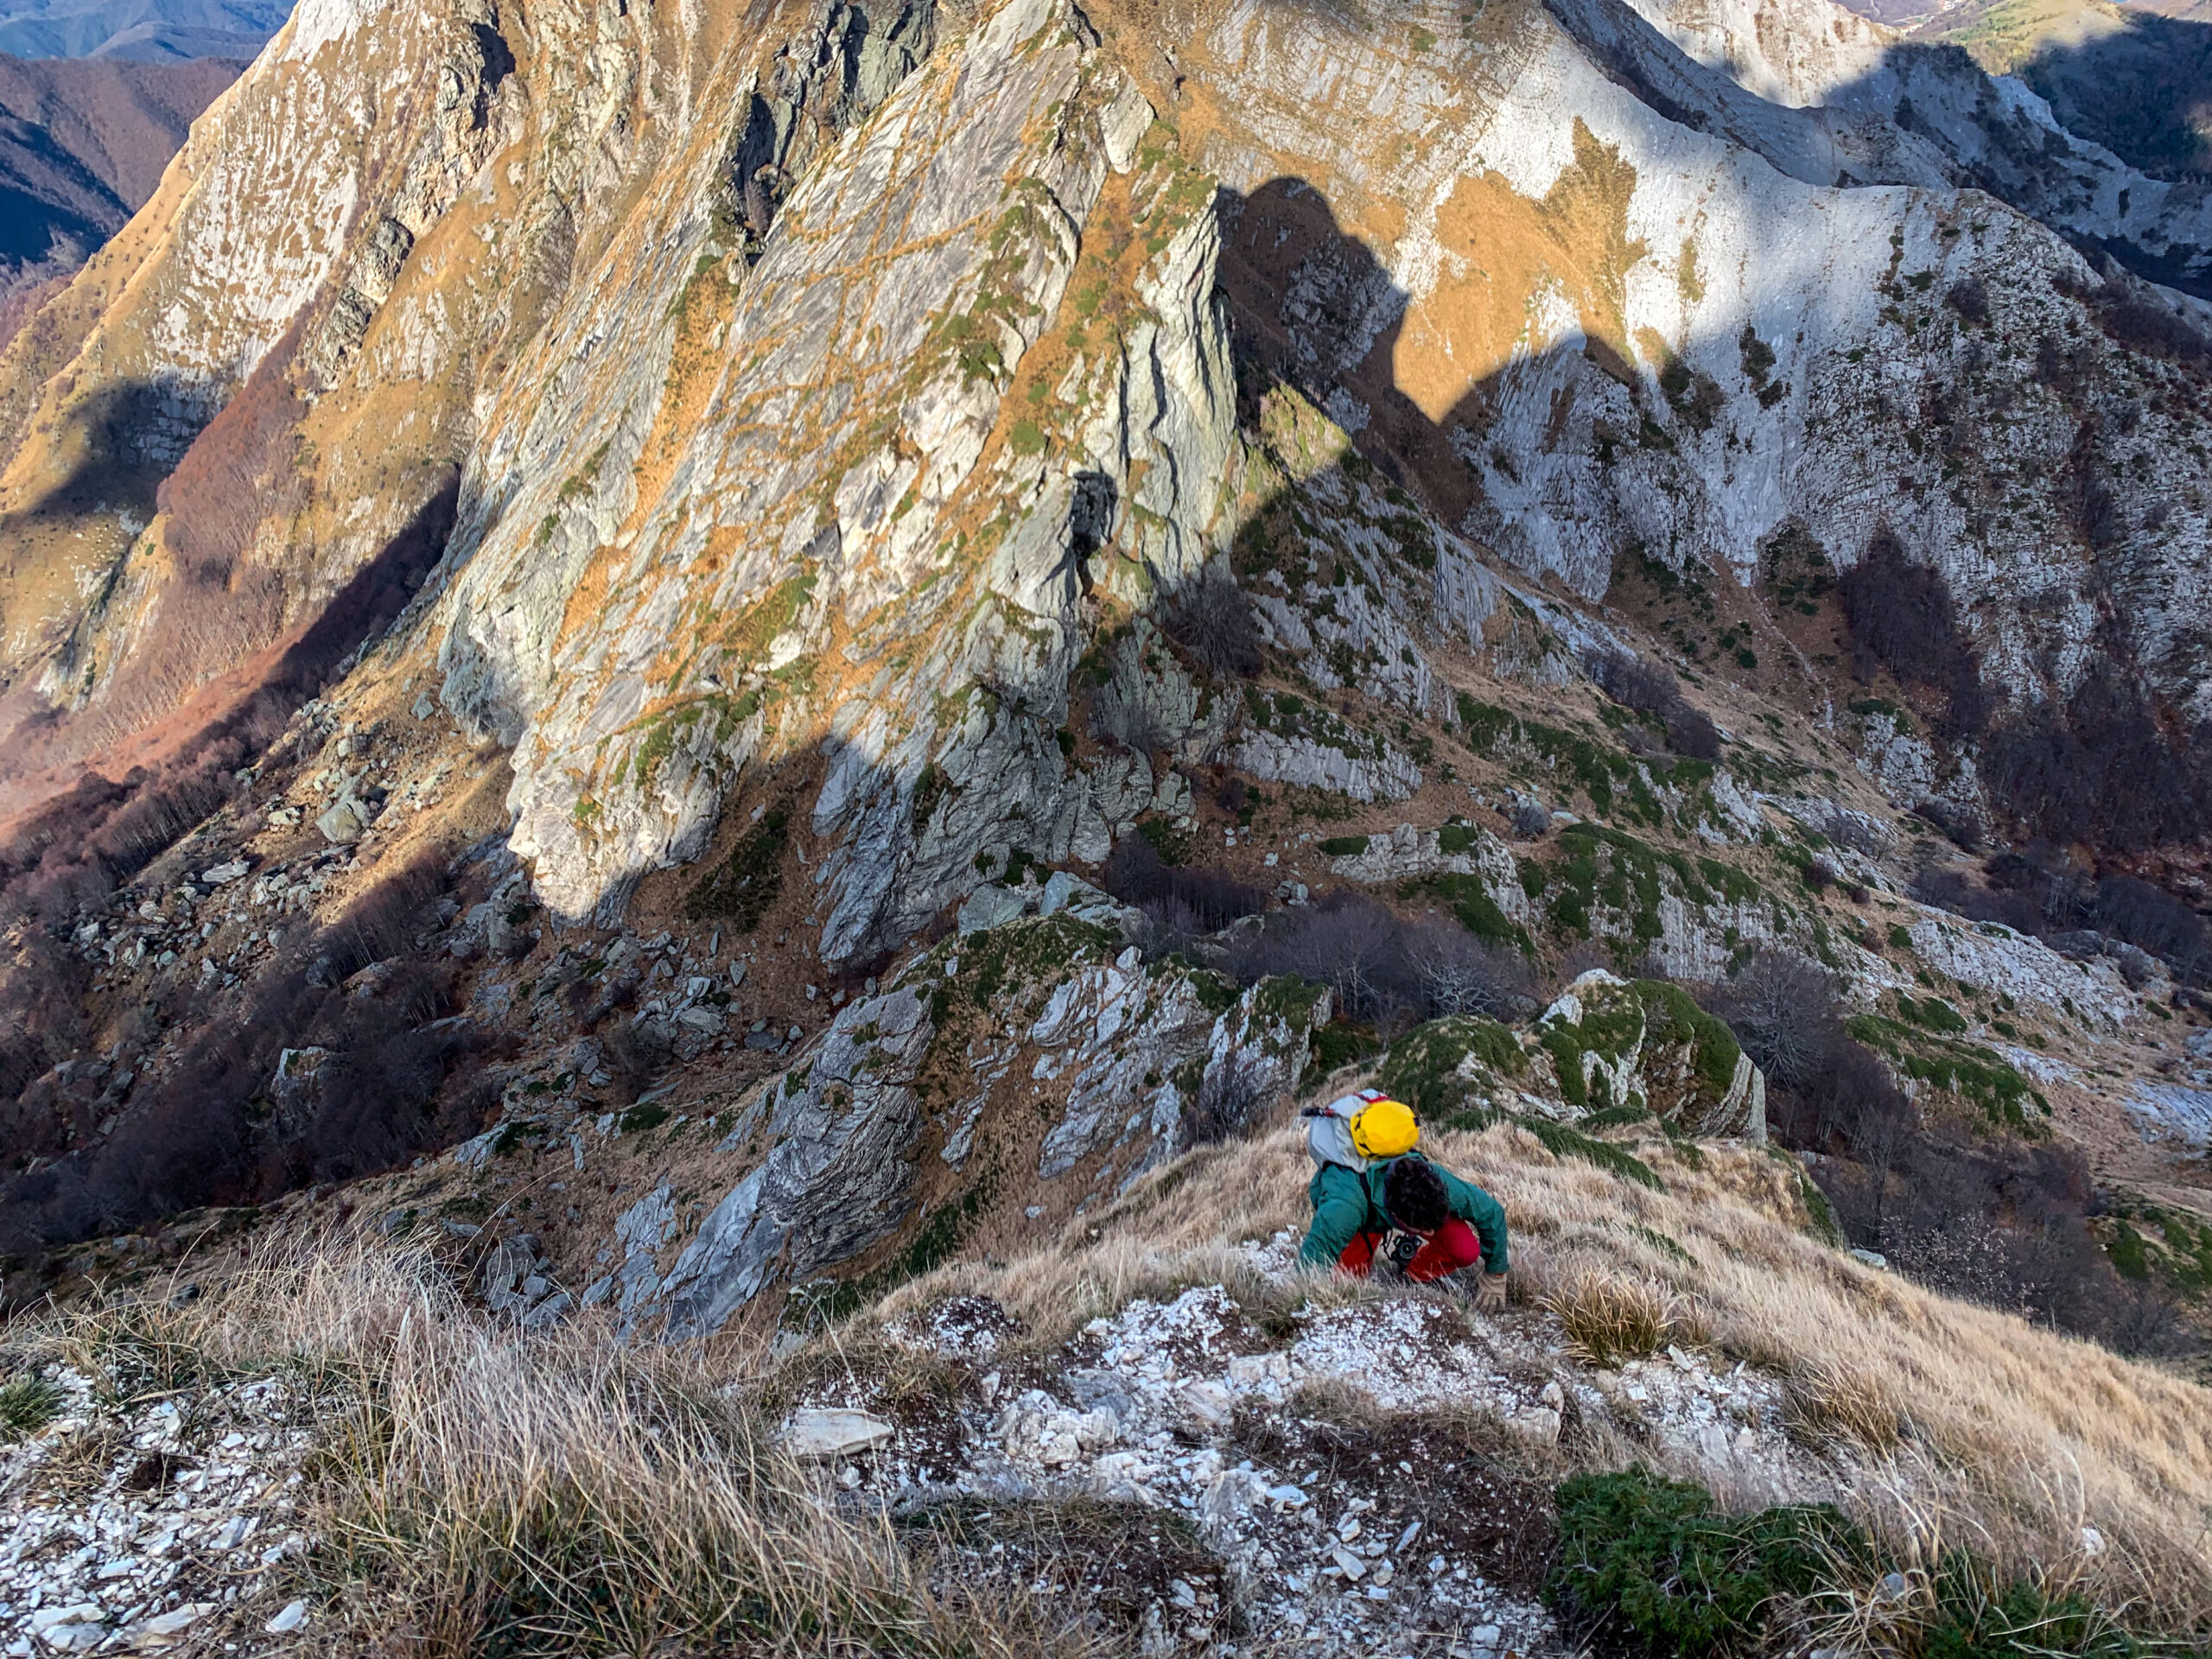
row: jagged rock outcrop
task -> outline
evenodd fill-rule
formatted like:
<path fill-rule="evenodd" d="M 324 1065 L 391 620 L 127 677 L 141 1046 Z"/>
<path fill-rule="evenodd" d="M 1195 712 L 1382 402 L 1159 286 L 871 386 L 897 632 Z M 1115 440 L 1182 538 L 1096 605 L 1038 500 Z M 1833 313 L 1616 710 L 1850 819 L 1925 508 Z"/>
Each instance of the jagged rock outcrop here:
<path fill-rule="evenodd" d="M 1021 3 L 924 65 L 783 203 L 755 264 L 713 251 L 710 201 L 689 203 L 637 308 L 656 316 L 652 368 L 615 387 L 578 378 L 579 406 L 539 398 L 493 439 L 466 494 L 454 586 L 440 613 L 448 704 L 516 745 L 516 842 L 562 912 L 619 905 L 639 874 L 702 851 L 722 799 L 747 764 L 820 742 L 827 764 L 812 826 L 836 845 L 823 867 L 825 955 L 845 956 L 888 944 L 968 886 L 983 827 L 1035 855 L 1065 859 L 1084 818 L 1084 792 L 1056 744 L 1091 588 L 1131 599 L 1193 572 L 1223 527 L 1218 482 L 1231 441 L 1231 385 L 1211 283 L 1214 234 L 1205 185 L 1148 129 L 1148 106 L 1062 10 Z M 680 458 L 655 489 L 639 484 L 639 454 L 657 430 Z M 581 336 L 607 326 L 603 296 L 556 327 Z"/>
<path fill-rule="evenodd" d="M 925 1204 L 942 1217 L 974 1214 L 1004 1179 L 1016 1195 L 1070 1205 L 1111 1197 L 1198 1139 L 1217 1139 L 1254 1124 L 1305 1076 L 1313 1029 L 1329 1019 L 1329 994 L 1294 980 L 1268 980 L 1245 989 L 1180 961 L 1146 964 L 1109 929 L 1083 918 L 1104 896 L 1058 876 L 1050 912 L 957 936 L 912 959 L 895 983 L 846 1004 L 799 1061 L 715 1124 L 711 1155 L 679 1155 L 671 1138 L 666 1171 L 616 1219 L 598 1277 L 576 1296 L 582 1306 L 612 1306 L 630 1326 L 683 1338 L 712 1332 L 771 1286 L 799 1284 L 912 1233 Z M 696 1217 L 689 1195 L 724 1159 L 752 1157 L 753 1161 Z M 536 1311 L 558 1290 L 550 1281 L 524 1307 Z M 470 1147 L 500 1141 L 497 1130 Z"/>
<path fill-rule="evenodd" d="M 2203 439 L 2203 396 L 2188 368 L 2134 350 L 2188 303 L 2096 272 L 2053 231 L 2014 209 L 1929 175 L 1904 188 L 1841 187 L 1769 163 L 1752 125 L 1695 112 L 1625 72 L 1623 54 L 1706 75 L 1625 10 L 1501 8 L 1420 49 L 1366 29 L 1351 7 L 1297 15 L 1239 7 L 1176 43 L 1222 109 L 1202 153 L 1236 194 L 1224 267 L 1239 320 L 1264 356 L 1471 536 L 1521 567 L 1596 597 L 1626 554 L 1757 575 L 1775 533 L 1795 523 L 1847 568 L 1885 527 L 1978 602 L 1966 625 L 1999 694 L 2029 703 L 2071 690 L 2085 671 L 2098 611 L 2088 593 L 2120 591 L 2145 682 L 2196 721 L 2207 704 L 2194 626 L 2210 501 L 2177 470 L 2147 478 L 2124 510 L 2084 516 L 2082 491 L 2101 501 L 2135 453 L 2176 454 Z M 1276 110 L 1285 99 L 1309 113 L 1293 144 Z M 1764 105 L 1767 122 L 1808 131 L 1810 117 Z"/>
<path fill-rule="evenodd" d="M 19 719 L 50 761 L 117 736 L 313 620 L 346 584 L 444 556 L 394 643 L 438 658 L 442 706 L 512 752 L 512 842 L 559 923 L 613 919 L 644 876 L 704 854 L 729 805 L 769 791 L 804 815 L 820 954 L 849 962 L 898 944 L 1013 862 L 1095 863 L 1144 816 L 1192 817 L 1190 770 L 1214 764 L 1364 802 L 1410 798 L 1434 779 L 1420 736 L 1354 702 L 1464 724 L 1446 664 L 1559 685 L 1622 644 L 1611 626 L 1541 586 L 1595 600 L 1622 559 L 1757 577 L 1783 536 L 1846 568 L 1882 532 L 1975 600 L 1961 623 L 1999 703 L 2067 697 L 2103 653 L 2185 727 L 2212 715 L 2200 641 L 2211 502 L 2173 461 L 2205 433 L 2185 305 L 2069 248 L 2120 176 L 1992 136 L 1982 79 L 1959 128 L 1879 33 L 1808 1 L 1752 13 L 1529 0 L 1386 31 L 1359 0 L 1294 13 L 1232 3 L 1178 16 L 1157 42 L 1051 0 L 967 11 L 786 5 L 730 37 L 698 18 L 505 14 L 477 0 L 400 17 L 331 0 L 307 8 L 215 111 L 143 216 L 5 353 L 5 512 L 22 514 L 93 461 L 104 503 L 33 514 L 6 607 Z M 1282 677 L 1241 694 L 1193 672 L 1159 601 L 1213 560 L 1236 575 Z M 1870 764 L 1888 786 L 1974 804 L 1972 765 L 1892 732 Z M 1969 127 L 2008 157 L 2010 207 L 1967 188 Z M 253 507 L 209 555 L 205 499 L 233 476 Z M 1701 835 L 1756 834 L 1757 810 L 1716 782 Z M 2175 249 L 2184 191 L 2154 208 Z M 150 486 L 190 446 L 156 520 Z"/>
<path fill-rule="evenodd" d="M 780 1268 L 798 1278 L 853 1255 L 895 1230 L 909 1206 L 903 1201 L 911 1171 L 903 1156 L 921 1122 L 914 1070 L 934 1035 L 924 996 L 910 984 L 846 1007 L 802 1074 L 786 1077 L 761 1103 L 774 1147 L 766 1161 L 719 1203 L 658 1287 L 671 1337 L 694 1336 L 716 1331 Z"/>
<path fill-rule="evenodd" d="M 1764 1077 L 1720 1020 L 1698 1008 L 1680 986 L 1650 979 L 1626 982 L 1599 969 L 1580 976 L 1537 1021 L 1535 1041 L 1552 1064 L 1560 1097 L 1570 1106 L 1592 1110 L 1637 1107 L 1649 1110 L 1677 1132 L 1695 1135 L 1732 1135 L 1762 1143 L 1766 1137 Z"/>
<path fill-rule="evenodd" d="M 1657 980 L 1624 981 L 1601 969 L 1580 976 L 1524 1034 L 1478 1016 L 1457 1015 L 1427 1023 L 1398 1041 L 1379 1071 L 1379 1081 L 1429 1118 L 1472 1125 L 1503 1116 L 1536 1125 L 1575 1122 L 1598 1112 L 1649 1113 L 1675 1135 L 1737 1137 L 1758 1144 L 1766 1141 L 1764 1077 L 1720 1021 L 1700 1009 L 1679 987 Z"/>

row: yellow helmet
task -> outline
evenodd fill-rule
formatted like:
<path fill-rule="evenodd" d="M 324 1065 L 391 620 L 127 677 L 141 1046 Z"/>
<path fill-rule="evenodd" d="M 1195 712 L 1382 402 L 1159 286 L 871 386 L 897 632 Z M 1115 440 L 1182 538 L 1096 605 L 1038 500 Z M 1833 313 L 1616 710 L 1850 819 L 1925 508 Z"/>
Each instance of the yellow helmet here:
<path fill-rule="evenodd" d="M 1354 1147 L 1363 1158 L 1392 1159 L 1413 1151 L 1419 1142 L 1420 1131 L 1412 1109 L 1401 1102 L 1386 1096 L 1370 1100 L 1351 1121 L 1351 1137 Z"/>

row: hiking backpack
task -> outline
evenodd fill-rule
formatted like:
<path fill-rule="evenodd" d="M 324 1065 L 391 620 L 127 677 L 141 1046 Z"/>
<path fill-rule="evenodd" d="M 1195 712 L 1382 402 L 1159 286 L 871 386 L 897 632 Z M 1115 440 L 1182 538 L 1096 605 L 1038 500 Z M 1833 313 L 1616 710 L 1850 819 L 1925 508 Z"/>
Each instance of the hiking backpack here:
<path fill-rule="evenodd" d="M 1409 1107 L 1379 1091 L 1367 1089 L 1304 1110 L 1307 1149 L 1317 1166 L 1336 1164 L 1363 1173 L 1374 1164 L 1412 1152 L 1419 1142 L 1419 1130 Z"/>

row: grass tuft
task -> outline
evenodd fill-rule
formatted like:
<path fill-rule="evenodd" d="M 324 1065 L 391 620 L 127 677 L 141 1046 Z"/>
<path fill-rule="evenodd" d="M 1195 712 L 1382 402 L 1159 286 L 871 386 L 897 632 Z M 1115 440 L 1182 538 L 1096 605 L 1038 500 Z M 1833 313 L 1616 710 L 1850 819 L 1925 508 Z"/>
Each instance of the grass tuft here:
<path fill-rule="evenodd" d="M 60 1385 L 40 1371 L 32 1371 L 0 1385 L 0 1445 L 10 1444 L 37 1433 L 59 1414 L 65 1397 Z"/>
<path fill-rule="evenodd" d="M 1814 1447 L 1852 1444 L 1878 1454 L 1891 1452 L 1904 1437 L 1904 1414 L 1891 1384 L 1871 1370 L 1832 1358 L 1807 1358 L 1793 1367 L 1783 1380 L 1782 1404 L 1785 1423 L 1791 1433 Z"/>
<path fill-rule="evenodd" d="M 1542 1300 L 1542 1305 L 1561 1321 L 1572 1355 L 1592 1366 L 1610 1367 L 1626 1360 L 1649 1357 L 1672 1341 L 1698 1340 L 1701 1327 L 1690 1310 L 1675 1294 L 1645 1279 L 1586 1268 Z"/>

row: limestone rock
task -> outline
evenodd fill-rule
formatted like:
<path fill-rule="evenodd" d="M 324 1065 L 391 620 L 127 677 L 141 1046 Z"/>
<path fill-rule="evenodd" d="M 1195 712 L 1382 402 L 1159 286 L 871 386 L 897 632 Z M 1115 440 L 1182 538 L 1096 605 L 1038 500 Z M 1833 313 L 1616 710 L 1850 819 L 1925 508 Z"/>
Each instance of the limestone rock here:
<path fill-rule="evenodd" d="M 775 1084 L 765 1128 L 775 1142 L 766 1160 L 715 1205 L 671 1268 L 656 1298 L 671 1337 L 712 1333 L 778 1274 L 798 1277 L 850 1256 L 894 1230 L 909 1208 L 913 1172 L 904 1155 L 921 1122 L 913 1072 L 933 1033 L 926 998 L 909 985 L 847 1004 L 825 1033 L 801 1081 L 788 1075 Z"/>
<path fill-rule="evenodd" d="M 1139 914 L 1133 907 L 1125 906 L 1102 889 L 1068 872 L 1055 872 L 1046 882 L 1039 904 L 1039 914 L 1049 916 L 1063 911 L 1082 921 L 1109 927 L 1127 935 Z"/>
<path fill-rule="evenodd" d="M 993 884 L 979 887 L 962 906 L 957 918 L 958 931 L 966 935 L 985 931 L 1020 918 L 1027 912 L 1031 900 L 1023 892 Z"/>
<path fill-rule="evenodd" d="M 1537 1041 L 1553 1066 L 1562 1101 L 1574 1112 L 1631 1106 L 1644 1108 L 1685 1135 L 1738 1136 L 1758 1143 L 1765 1141 L 1764 1077 L 1720 1021 L 1702 1011 L 1677 985 L 1656 980 L 1624 981 L 1601 969 L 1580 976 L 1543 1014 L 1538 1024 Z"/>
<path fill-rule="evenodd" d="M 843 1457 L 889 1444 L 895 1437 L 894 1426 L 865 1412 L 852 1409 L 809 1408 L 795 1410 L 783 1425 L 782 1443 L 793 1456 L 804 1459 L 824 1460 Z"/>

